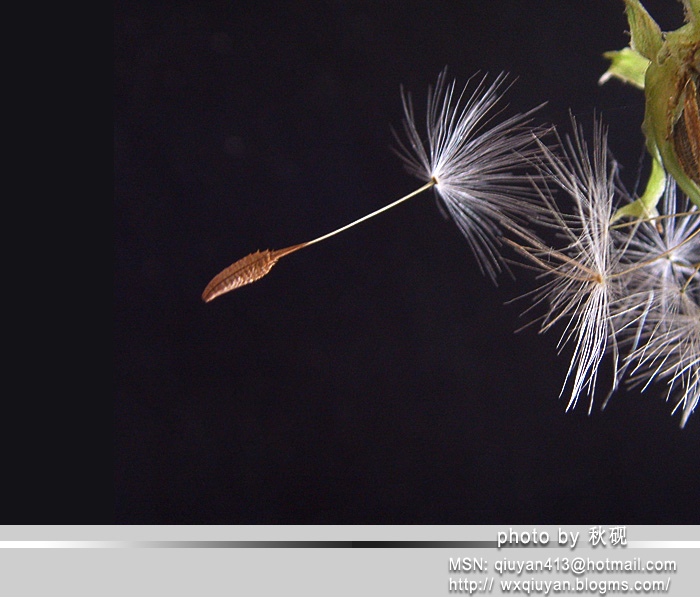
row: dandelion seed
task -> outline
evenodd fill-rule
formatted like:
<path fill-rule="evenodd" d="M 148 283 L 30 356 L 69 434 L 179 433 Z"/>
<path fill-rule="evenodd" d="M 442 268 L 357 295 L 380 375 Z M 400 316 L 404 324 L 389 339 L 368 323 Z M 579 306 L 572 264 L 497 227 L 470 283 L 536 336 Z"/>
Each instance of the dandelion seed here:
<path fill-rule="evenodd" d="M 632 353 L 643 343 L 648 332 L 647 325 L 649 313 L 653 311 L 669 312 L 668 301 L 674 301 L 683 287 L 693 275 L 693 264 L 700 259 L 699 248 L 690 241 L 700 226 L 696 209 L 691 208 L 687 200 L 677 202 L 676 185 L 671 178 L 667 183 L 661 203 L 661 216 L 645 220 L 637 220 L 622 226 L 618 224 L 614 227 L 623 227 L 625 268 L 617 275 L 624 279 L 625 294 L 618 302 L 615 320 L 621 343 Z M 623 376 L 631 362 L 628 357 L 619 373 Z"/>
<path fill-rule="evenodd" d="M 669 181 L 662 200 L 662 213 L 670 217 L 664 220 L 662 232 L 652 223 L 642 223 L 629 242 L 626 260 L 630 265 L 627 283 L 631 293 L 647 296 L 648 307 L 639 319 L 640 323 L 624 367 L 633 367 L 629 382 L 633 385 L 642 385 L 643 391 L 654 382 L 667 383 L 667 399 L 674 398 L 677 402 L 675 410 L 683 410 L 680 426 L 684 426 L 697 405 L 700 394 L 700 305 L 698 301 L 700 285 L 700 211 L 689 203 L 686 197 L 679 197 L 675 181 Z"/>
<path fill-rule="evenodd" d="M 700 399 L 700 306 L 689 292 L 674 293 L 674 295 L 662 303 L 665 307 L 653 310 L 645 323 L 646 339 L 642 345 L 630 354 L 629 359 L 638 362 L 631 381 L 636 384 L 643 383 L 645 387 L 654 381 L 666 382 L 668 388 L 667 399 L 675 395 L 677 402 L 675 410 L 682 409 L 681 427 L 685 426 L 690 415 L 695 409 Z"/>
<path fill-rule="evenodd" d="M 661 301 L 678 290 L 691 278 L 698 278 L 694 271 L 696 264 L 700 262 L 700 241 L 688 242 L 700 229 L 700 212 L 684 197 L 677 197 L 677 186 L 674 180 L 669 178 L 661 203 L 661 213 L 669 217 L 658 223 L 645 222 L 632 230 L 626 254 L 626 260 L 630 265 L 645 264 L 630 276 L 629 286 L 638 291 L 654 291 Z"/>
<path fill-rule="evenodd" d="M 466 238 L 482 271 L 494 280 L 503 265 L 498 240 L 504 227 L 512 228 L 531 214 L 533 207 L 532 179 L 524 174 L 538 153 L 535 137 L 545 131 L 529 126 L 529 118 L 533 111 L 513 116 L 492 126 L 507 76 L 501 74 L 489 85 L 485 76 L 478 81 L 472 94 L 468 96 L 469 84 L 460 92 L 456 90 L 456 81 L 448 83 L 444 70 L 428 96 L 425 137 L 420 133 L 410 95 L 403 94 L 405 142 L 397 136 L 399 152 L 410 172 L 421 179 L 434 181 L 436 193 Z"/>
<path fill-rule="evenodd" d="M 621 281 L 613 275 L 619 271 L 621 254 L 613 249 L 620 234 L 609 227 L 616 193 L 616 164 L 609 160 L 606 134 L 599 121 L 594 127 L 593 146 L 590 152 L 580 130 L 574 121 L 574 134 L 562 143 L 562 155 L 557 155 L 540 141 L 542 156 L 540 167 L 546 179 L 565 192 L 572 203 L 572 212 L 562 212 L 555 202 L 552 189 L 539 193 L 547 213 L 538 222 L 553 230 L 563 243 L 563 248 L 551 248 L 533 234 L 513 231 L 529 245 L 512 244 L 539 268 L 546 280 L 535 293 L 535 304 L 547 303 L 547 310 L 541 325 L 541 332 L 547 331 L 558 322 L 566 322 L 559 347 L 573 343 L 574 351 L 562 390 L 562 394 L 571 382 L 571 393 L 567 410 L 575 407 L 582 392 L 590 396 L 589 411 L 592 407 L 599 367 L 608 349 L 613 353 L 613 365 L 617 369 L 618 351 L 613 320 L 615 303 L 622 294 Z"/>
<path fill-rule="evenodd" d="M 427 127 L 427 148 L 418 132 L 410 98 L 402 96 L 406 116 L 405 129 L 408 135 L 408 145 L 401 143 L 400 153 L 413 172 L 425 181 L 425 185 L 394 202 L 316 239 L 280 250 L 257 252 L 247 256 L 225 269 L 208 284 L 202 296 L 205 302 L 263 277 L 282 257 L 327 239 L 392 208 L 432 187 L 436 188 L 451 215 L 464 233 L 479 262 L 479 266 L 494 279 L 500 269 L 497 242 L 501 224 L 516 226 L 516 219 L 529 213 L 525 203 L 534 196 L 527 178 L 520 171 L 536 154 L 535 135 L 543 131 L 528 126 L 530 112 L 514 116 L 498 124 L 492 124 L 505 76 L 500 74 L 491 85 L 487 85 L 485 76 L 468 99 L 466 86 L 459 96 L 455 96 L 455 83 L 447 84 L 444 70 L 433 92 L 429 93 Z"/>

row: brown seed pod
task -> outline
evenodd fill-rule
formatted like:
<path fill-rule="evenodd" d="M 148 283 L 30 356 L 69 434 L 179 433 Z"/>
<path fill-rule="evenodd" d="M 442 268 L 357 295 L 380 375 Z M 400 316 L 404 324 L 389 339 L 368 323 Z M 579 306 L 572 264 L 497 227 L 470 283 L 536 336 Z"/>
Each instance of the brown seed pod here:
<path fill-rule="evenodd" d="M 230 291 L 258 280 L 267 274 L 280 258 L 303 247 L 306 243 L 274 251 L 266 250 L 253 253 L 237 261 L 225 269 L 212 279 L 203 292 L 202 297 L 203 302 L 209 302 L 215 298 Z"/>
<path fill-rule="evenodd" d="M 700 74 L 692 73 L 687 78 L 679 96 L 679 104 L 680 110 L 678 116 L 672 124 L 671 129 L 671 138 L 680 165 L 687 176 L 697 184 L 700 184 Z"/>

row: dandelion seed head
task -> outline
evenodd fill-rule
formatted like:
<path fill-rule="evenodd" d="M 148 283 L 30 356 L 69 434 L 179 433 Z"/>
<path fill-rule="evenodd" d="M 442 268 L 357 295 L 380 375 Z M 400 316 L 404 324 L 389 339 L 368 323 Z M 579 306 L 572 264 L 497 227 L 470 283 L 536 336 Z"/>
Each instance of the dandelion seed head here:
<path fill-rule="evenodd" d="M 700 228 L 700 212 L 687 198 L 678 194 L 676 182 L 669 178 L 661 202 L 661 214 L 669 217 L 663 220 L 646 222 L 641 223 L 637 228 L 630 229 L 630 237 L 625 256 L 626 261 L 633 265 L 639 263 L 644 264 L 630 278 L 629 285 L 637 290 L 655 290 L 657 295 L 662 298 L 679 291 L 686 283 L 689 277 L 696 282 L 700 277 L 694 269 L 700 261 L 700 239 L 691 238 Z"/>
<path fill-rule="evenodd" d="M 559 141 L 560 148 L 557 152 L 538 140 L 541 152 L 540 171 L 550 186 L 539 194 L 544 208 L 535 222 L 552 232 L 560 246 L 553 248 L 531 233 L 519 236 L 529 243 L 526 252 L 542 272 L 542 285 L 535 294 L 535 304 L 546 304 L 546 312 L 542 319 L 541 331 L 547 331 L 560 321 L 566 325 L 558 347 L 573 345 L 573 354 L 562 389 L 562 395 L 570 383 L 571 392 L 567 410 L 574 408 L 582 394 L 590 396 L 589 411 L 592 407 L 600 365 L 606 352 L 612 351 L 615 371 L 617 367 L 617 346 L 613 322 L 615 302 L 622 296 L 621 282 L 615 275 L 620 269 L 620 255 L 614 249 L 619 234 L 609 227 L 617 192 L 617 165 L 609 156 L 605 131 L 600 122 L 596 122 L 590 151 L 579 128 L 574 121 L 574 135 Z M 562 191 L 567 201 L 563 210 L 555 199 L 555 191 Z"/>
<path fill-rule="evenodd" d="M 420 132 L 411 97 L 404 92 L 403 97 L 405 139 L 397 138 L 399 154 L 412 174 L 425 181 L 434 181 L 436 193 L 466 238 L 482 271 L 494 279 L 503 266 L 498 239 L 504 224 L 515 226 L 531 211 L 533 194 L 531 183 L 525 172 L 538 151 L 533 139 L 543 132 L 528 125 L 531 112 L 516 115 L 495 123 L 501 96 L 506 86 L 506 75 L 500 74 L 489 84 L 487 75 L 458 91 L 455 81 L 448 82 L 446 71 L 442 71 L 434 88 L 429 90 L 424 134 Z"/>

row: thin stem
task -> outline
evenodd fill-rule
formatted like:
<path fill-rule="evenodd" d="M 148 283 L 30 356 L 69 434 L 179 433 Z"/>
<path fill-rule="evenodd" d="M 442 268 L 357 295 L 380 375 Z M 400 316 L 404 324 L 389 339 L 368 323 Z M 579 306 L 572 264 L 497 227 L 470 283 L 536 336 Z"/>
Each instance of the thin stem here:
<path fill-rule="evenodd" d="M 700 269 L 700 263 L 699 263 L 695 266 L 694 271 L 694 273 L 688 277 L 681 290 L 681 293 L 684 293 L 687 289 L 693 277 L 698 274 L 698 272 Z"/>
<path fill-rule="evenodd" d="M 528 247 L 519 244 L 505 237 L 502 240 L 513 247 L 516 251 L 538 264 L 545 272 L 549 273 L 572 280 L 586 282 L 592 281 L 598 283 L 602 282 L 601 276 L 596 272 L 578 262 L 574 259 L 567 256 L 553 249 L 543 246 L 542 248 Z M 572 275 L 566 272 L 562 272 L 557 269 L 558 266 L 553 266 L 531 252 L 536 250 L 549 257 L 553 257 L 567 264 L 588 274 L 590 276 L 585 278 Z"/>
<path fill-rule="evenodd" d="M 356 220 L 333 231 L 303 244 L 302 246 L 309 246 L 327 239 L 348 229 L 379 214 L 384 212 L 421 193 L 435 185 L 436 183 L 435 179 L 431 179 L 428 183 L 418 189 L 399 199 L 379 209 Z"/>
<path fill-rule="evenodd" d="M 657 220 L 673 218 L 687 216 L 700 215 L 700 211 L 694 210 L 695 211 L 680 212 L 678 213 L 661 215 L 650 218 L 646 218 L 636 219 L 631 221 L 613 225 L 608 228 L 612 229 L 618 229 L 631 226 L 637 225 L 641 223 L 648 222 L 653 222 Z"/>

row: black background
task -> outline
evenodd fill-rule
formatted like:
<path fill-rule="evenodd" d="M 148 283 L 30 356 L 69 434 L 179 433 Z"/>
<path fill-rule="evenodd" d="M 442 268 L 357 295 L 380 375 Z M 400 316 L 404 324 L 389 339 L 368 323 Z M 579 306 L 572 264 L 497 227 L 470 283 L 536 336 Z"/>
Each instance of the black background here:
<path fill-rule="evenodd" d="M 114 521 L 120 523 L 340 524 L 619 523 L 698 523 L 700 415 L 692 415 L 684 431 L 660 391 L 618 393 L 603 413 L 599 408 L 610 374 L 604 370 L 598 401 L 589 417 L 586 403 L 565 415 L 566 398 L 557 399 L 571 353 L 556 354 L 557 332 L 540 337 L 533 328 L 514 335 L 527 302 L 503 304 L 533 287 L 530 273 L 516 269 L 516 281 L 501 276 L 498 288 L 483 277 L 454 223 L 444 219 L 428 194 L 326 242 L 283 260 L 266 279 L 204 305 L 199 295 L 213 274 L 256 249 L 279 248 L 320 236 L 419 187 L 393 153 L 391 127 L 401 126 L 400 84 L 407 86 L 422 109 L 428 88 L 444 67 L 463 84 L 473 73 L 507 71 L 519 78 L 507 96 L 510 114 L 549 101 L 537 118 L 569 131 L 569 109 L 589 131 L 595 114 L 602 114 L 626 183 L 633 188 L 640 176 L 642 95 L 614 81 L 600 88 L 596 82 L 606 66 L 600 54 L 628 43 L 621 1 L 378 2 L 231 2 L 146 2 L 115 5 L 115 268 Z M 645 3 L 664 29 L 676 28 L 683 18 L 680 3 L 659 0 Z"/>

